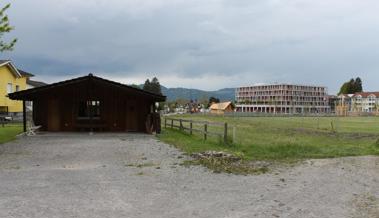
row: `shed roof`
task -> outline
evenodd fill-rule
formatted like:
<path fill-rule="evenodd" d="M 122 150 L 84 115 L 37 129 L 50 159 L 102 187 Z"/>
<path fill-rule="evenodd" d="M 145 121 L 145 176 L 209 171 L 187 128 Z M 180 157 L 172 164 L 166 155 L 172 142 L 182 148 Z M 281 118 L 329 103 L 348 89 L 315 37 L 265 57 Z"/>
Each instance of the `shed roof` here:
<path fill-rule="evenodd" d="M 225 110 L 230 104 L 231 106 L 231 102 L 229 101 L 227 102 L 215 103 L 210 106 L 210 109 L 213 110 Z"/>
<path fill-rule="evenodd" d="M 84 82 L 95 81 L 114 87 L 120 88 L 121 89 L 133 91 L 133 92 L 154 98 L 154 100 L 159 101 L 165 101 L 167 96 L 159 95 L 145 91 L 141 89 L 130 86 L 109 80 L 105 79 L 89 74 L 89 75 L 72 79 L 59 82 L 47 85 L 34 88 L 21 91 L 8 94 L 9 98 L 13 100 L 32 100 L 34 96 L 38 94 L 43 93 L 54 91 L 54 89 L 70 85 Z"/>

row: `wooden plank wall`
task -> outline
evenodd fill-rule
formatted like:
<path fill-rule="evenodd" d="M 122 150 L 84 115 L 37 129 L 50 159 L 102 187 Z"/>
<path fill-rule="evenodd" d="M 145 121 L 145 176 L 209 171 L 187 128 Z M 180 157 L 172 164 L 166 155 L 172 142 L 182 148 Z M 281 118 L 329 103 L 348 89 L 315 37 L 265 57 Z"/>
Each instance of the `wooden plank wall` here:
<path fill-rule="evenodd" d="M 79 102 L 91 99 L 100 101 L 101 116 L 100 120 L 93 120 L 94 123 L 102 124 L 107 127 L 102 130 L 115 132 L 122 131 L 133 131 L 146 132 L 145 122 L 151 106 L 154 102 L 145 96 L 126 92 L 114 87 L 105 86 L 102 84 L 93 84 L 85 83 L 81 84 L 70 85 L 63 87 L 55 88 L 54 92 L 39 96 L 34 100 L 34 120 L 36 125 L 41 125 L 43 130 L 48 131 L 74 131 L 79 130 L 78 123 L 88 123 L 88 120 L 77 120 Z M 59 128 L 48 128 L 52 121 L 53 117 L 59 118 Z M 52 108 L 55 101 L 59 101 L 59 110 Z"/>

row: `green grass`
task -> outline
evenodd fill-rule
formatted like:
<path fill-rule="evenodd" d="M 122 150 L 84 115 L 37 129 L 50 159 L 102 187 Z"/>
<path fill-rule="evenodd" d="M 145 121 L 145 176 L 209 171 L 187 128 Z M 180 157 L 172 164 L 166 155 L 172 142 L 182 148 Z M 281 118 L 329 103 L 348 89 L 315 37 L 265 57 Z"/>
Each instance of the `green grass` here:
<path fill-rule="evenodd" d="M 0 126 L 0 144 L 3 143 L 10 141 L 15 139 L 16 135 L 20 134 L 22 131 L 22 125 L 16 124 L 8 124 L 4 126 L 5 127 Z"/>
<path fill-rule="evenodd" d="M 252 160 L 289 161 L 313 158 L 329 158 L 347 156 L 370 155 L 379 155 L 379 117 L 322 117 L 318 118 L 314 117 L 246 117 L 242 118 L 215 116 L 193 115 L 182 115 L 178 118 L 207 121 L 228 122 L 230 136 L 232 131 L 232 126 L 236 126 L 236 138 L 235 142 L 229 145 L 225 145 L 216 137 L 212 137 L 205 142 L 200 134 L 191 135 L 175 130 L 163 128 L 163 133 L 159 136 L 161 140 L 176 146 L 188 153 L 198 152 L 210 150 L 221 150 L 242 155 L 245 160 Z M 222 132 L 222 127 L 209 127 L 208 130 Z"/>

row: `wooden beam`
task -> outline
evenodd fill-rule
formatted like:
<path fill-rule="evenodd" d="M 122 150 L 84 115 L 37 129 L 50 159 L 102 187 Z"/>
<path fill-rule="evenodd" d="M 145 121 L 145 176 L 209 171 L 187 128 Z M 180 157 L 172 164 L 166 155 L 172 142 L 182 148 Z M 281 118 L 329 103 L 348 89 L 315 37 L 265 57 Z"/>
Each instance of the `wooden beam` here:
<path fill-rule="evenodd" d="M 26 104 L 24 99 L 23 102 L 23 131 L 26 132 Z"/>

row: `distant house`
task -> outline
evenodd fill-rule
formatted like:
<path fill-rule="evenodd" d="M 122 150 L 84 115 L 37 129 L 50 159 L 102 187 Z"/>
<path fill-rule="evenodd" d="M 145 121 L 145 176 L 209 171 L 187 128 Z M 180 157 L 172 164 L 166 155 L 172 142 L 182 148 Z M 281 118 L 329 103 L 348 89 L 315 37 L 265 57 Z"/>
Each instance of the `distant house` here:
<path fill-rule="evenodd" d="M 26 82 L 26 89 L 29 89 L 41 87 L 47 85 L 46 83 L 39 81 L 31 80 L 28 78 Z M 26 107 L 27 111 L 32 111 L 33 105 L 32 101 L 26 101 Z"/>
<path fill-rule="evenodd" d="M 229 101 L 227 102 L 217 103 L 213 103 L 210 107 L 210 113 L 213 114 L 224 114 L 226 112 L 233 112 L 234 108 L 233 103 Z"/>
<path fill-rule="evenodd" d="M 155 112 L 156 102 L 162 102 L 166 100 L 165 96 L 159 95 L 145 91 L 144 90 L 108 80 L 89 74 L 89 75 L 73 79 L 8 94 L 11 100 L 19 100 L 20 103 L 28 101 L 33 101 L 33 112 L 32 117 L 35 124 L 41 126 L 41 130 L 48 131 L 126 131 L 145 132 L 149 133 L 154 129 L 158 131 L 160 127 L 159 118 Z M 26 122 L 24 119 L 24 131 L 26 128 Z"/>
<path fill-rule="evenodd" d="M 374 115 L 375 114 L 379 114 L 379 92 L 357 92 L 359 93 L 351 94 L 343 94 L 339 96 L 338 95 L 338 99 L 336 107 L 336 114 L 341 116 L 354 115 L 370 114 Z"/>
<path fill-rule="evenodd" d="M 13 63 L 9 60 L 0 60 L 0 113 L 6 114 L 14 116 L 21 114 L 23 110 L 22 102 L 9 99 L 7 95 L 14 92 L 25 90 L 27 89 L 27 80 L 31 77 L 33 77 L 33 75 L 24 71 L 17 69 Z"/>
<path fill-rule="evenodd" d="M 26 83 L 27 85 L 27 89 L 35 88 L 47 85 L 48 84 L 40 81 L 38 81 L 27 79 Z"/>
<path fill-rule="evenodd" d="M 352 96 L 355 94 L 342 94 L 338 96 L 336 101 L 335 112 L 337 116 L 347 116 L 352 110 L 351 106 Z"/>

